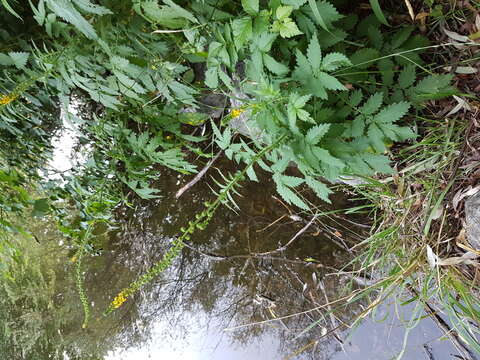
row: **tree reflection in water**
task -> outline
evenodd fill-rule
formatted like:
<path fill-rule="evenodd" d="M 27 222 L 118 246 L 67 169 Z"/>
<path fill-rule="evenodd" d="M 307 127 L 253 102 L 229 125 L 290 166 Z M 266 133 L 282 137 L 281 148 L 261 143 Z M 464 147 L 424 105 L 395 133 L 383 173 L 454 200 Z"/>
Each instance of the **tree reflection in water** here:
<path fill-rule="evenodd" d="M 19 353 L 23 341 L 29 337 L 28 333 L 16 338 L 19 347 L 14 352 L 14 359 L 71 359 L 115 359 L 122 350 L 129 349 L 133 359 L 141 359 L 151 348 L 151 355 L 168 355 L 168 359 L 191 357 L 195 359 L 253 359 L 279 359 L 298 354 L 295 358 L 328 359 L 331 354 L 341 349 L 341 333 L 321 337 L 343 321 L 349 322 L 361 308 L 338 308 L 334 315 L 328 315 L 326 309 L 311 310 L 339 297 L 348 279 L 334 276 L 323 277 L 347 259 L 342 243 L 356 240 L 358 229 L 334 216 L 321 216 L 285 251 L 272 251 L 287 243 L 309 220 L 308 214 L 301 219 L 275 198 L 268 179 L 263 179 L 262 185 L 255 184 L 246 186 L 238 203 L 241 209 L 238 214 L 226 209 L 220 212 L 205 231 L 196 233 L 188 247 L 170 269 L 108 317 L 102 316 L 102 312 L 116 293 L 160 258 L 180 227 L 202 209 L 203 202 L 211 198 L 211 190 L 199 184 L 177 201 L 173 195 L 179 187 L 177 176 L 164 172 L 158 185 L 166 195 L 154 203 L 142 204 L 118 214 L 117 230 L 103 234 L 98 228 L 95 244 L 102 251 L 85 260 L 87 294 L 92 302 L 92 320 L 87 329 L 81 329 L 82 313 L 73 276 L 72 248 L 58 242 L 58 234 L 46 224 L 38 224 L 41 246 L 35 246 L 25 253 L 30 265 L 46 271 L 55 268 L 54 291 L 37 294 L 50 306 L 24 308 L 21 315 L 39 313 L 36 327 L 25 327 L 36 332 L 37 343 Z M 345 206 L 345 199 L 338 196 L 334 200 L 336 208 Z M 331 240 L 335 231 L 342 233 L 335 244 Z M 314 258 L 317 262 L 305 262 L 304 258 Z M 283 319 L 278 319 L 296 313 L 301 314 Z M 307 333 L 302 331 L 316 323 Z M 18 301 L 8 306 L 19 307 Z"/>
<path fill-rule="evenodd" d="M 288 242 L 306 224 L 295 216 L 289 217 L 288 209 L 272 196 L 273 192 L 264 186 L 260 192 L 257 186 L 247 186 L 243 191 L 245 196 L 239 199 L 240 214 L 225 210 L 219 214 L 205 231 L 197 233 L 180 259 L 151 286 L 135 298 L 134 310 L 137 322 L 143 324 L 144 332 L 136 346 L 141 348 L 141 342 L 148 338 L 161 337 L 163 350 L 173 348 L 194 350 L 204 354 L 196 357 L 208 359 L 236 356 L 247 359 L 249 354 L 260 351 L 265 359 L 279 359 L 301 351 L 305 358 L 327 359 L 330 354 L 341 349 L 341 333 L 321 337 L 343 321 L 350 322 L 360 308 L 342 308 L 331 316 L 325 309 L 310 311 L 328 302 L 338 298 L 348 279 L 324 275 L 346 260 L 345 252 L 330 240 L 331 232 L 339 230 L 344 241 L 353 241 L 359 229 L 346 226 L 346 222 L 340 223 L 336 217 L 320 217 L 285 251 L 269 252 Z M 116 233 L 112 243 L 111 259 L 115 266 L 122 264 L 125 268 L 137 273 L 142 272 L 161 257 L 170 236 L 209 199 L 210 192 L 197 185 L 196 190 L 177 202 L 170 196 L 159 200 L 157 206 L 138 207 L 128 216 L 130 220 Z M 164 177 L 160 185 L 168 194 L 178 186 L 174 177 Z M 228 331 L 222 330 L 268 320 L 264 324 L 244 326 Z M 303 335 L 298 336 L 315 322 L 319 323 Z M 274 320 L 296 313 L 304 313 L 282 320 Z M 336 205 L 343 206 L 345 200 L 339 197 Z M 318 262 L 305 262 L 304 258 L 315 258 Z M 126 332 L 132 335 L 132 329 L 127 327 Z M 120 287 L 108 286 L 117 291 Z M 254 254 L 267 252 L 264 256 Z M 282 219 L 271 226 L 276 219 Z"/>

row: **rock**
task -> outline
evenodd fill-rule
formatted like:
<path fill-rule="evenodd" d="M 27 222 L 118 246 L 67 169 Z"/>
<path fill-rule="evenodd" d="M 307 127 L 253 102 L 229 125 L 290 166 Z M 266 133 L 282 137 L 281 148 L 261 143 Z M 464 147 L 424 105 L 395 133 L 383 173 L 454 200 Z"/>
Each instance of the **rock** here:
<path fill-rule="evenodd" d="M 263 132 L 250 117 L 251 115 L 251 109 L 245 109 L 239 116 L 234 118 L 230 121 L 228 125 L 234 130 L 245 136 L 258 141 L 263 142 L 265 141 L 263 137 Z M 247 101 L 249 97 L 245 94 L 237 91 L 230 96 L 230 107 L 233 109 L 240 109 L 246 106 L 243 100 Z"/>
<path fill-rule="evenodd" d="M 476 250 L 480 250 L 480 192 L 478 192 L 474 195 L 473 195 L 465 201 L 465 208 L 466 234 L 467 240 L 470 246 Z"/>
<path fill-rule="evenodd" d="M 227 105 L 228 100 L 226 96 L 222 94 L 211 93 L 206 95 L 199 99 L 200 111 L 207 114 L 211 117 L 215 119 L 221 118 L 222 114 L 223 114 Z"/>

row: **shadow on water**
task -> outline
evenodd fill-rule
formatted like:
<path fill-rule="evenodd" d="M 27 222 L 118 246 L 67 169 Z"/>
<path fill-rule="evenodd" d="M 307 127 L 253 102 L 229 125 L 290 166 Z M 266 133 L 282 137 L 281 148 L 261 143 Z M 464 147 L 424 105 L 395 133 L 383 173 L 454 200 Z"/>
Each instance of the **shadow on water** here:
<path fill-rule="evenodd" d="M 110 316 L 103 318 L 102 313 L 117 292 L 159 260 L 180 227 L 203 208 L 203 202 L 212 198 L 211 191 L 201 182 L 178 200 L 173 196 L 182 184 L 178 175 L 163 173 L 157 185 L 165 196 L 147 205 L 139 204 L 119 215 L 118 229 L 105 235 L 97 231 L 98 255 L 85 260 L 86 289 L 92 305 L 92 318 L 87 329 L 81 329 L 82 313 L 73 278 L 75 260 L 65 244 L 60 244 L 53 230 L 38 230 L 43 246 L 33 252 L 36 260 L 42 263 L 42 269 L 55 268 L 56 274 L 42 277 L 46 282 L 55 280 L 55 289 L 42 296 L 53 299 L 37 318 L 44 328 L 28 327 L 47 338 L 46 343 L 35 359 L 139 359 L 233 360 L 260 359 L 265 360 L 288 359 L 390 359 L 401 349 L 404 330 L 399 321 L 387 314 L 394 312 L 393 306 L 385 305 L 375 316 L 376 320 L 368 320 L 356 330 L 350 339 L 342 324 L 350 324 L 364 309 L 365 304 L 335 308 L 335 317 L 324 304 L 339 297 L 352 281 L 350 277 L 329 275 L 345 264 L 349 257 L 343 246 L 358 241 L 362 228 L 353 224 L 359 219 L 343 219 L 336 214 L 322 215 L 283 251 L 277 251 L 307 225 L 310 218 L 296 216 L 279 200 L 275 198 L 272 184 L 266 178 L 259 184 L 246 184 L 241 192 L 244 196 L 238 199 L 238 214 L 223 207 L 206 230 L 196 233 L 188 247 L 169 269 Z M 405 359 L 449 359 L 454 350 L 444 341 L 437 340 L 442 335 L 428 319 L 412 332 Z M 337 209 L 349 206 L 347 199 L 339 194 L 332 199 Z M 404 306 L 401 310 L 407 318 L 412 309 Z M 34 359 L 22 354 L 18 359 Z"/>

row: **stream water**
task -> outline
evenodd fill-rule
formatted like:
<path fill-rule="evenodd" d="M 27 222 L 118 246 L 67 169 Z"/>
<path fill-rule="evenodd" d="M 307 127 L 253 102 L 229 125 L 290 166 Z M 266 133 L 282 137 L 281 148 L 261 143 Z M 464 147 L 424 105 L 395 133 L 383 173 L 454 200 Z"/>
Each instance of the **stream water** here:
<path fill-rule="evenodd" d="M 249 183 L 242 187 L 238 213 L 222 207 L 206 230 L 195 233 L 191 242 L 172 266 L 107 318 L 102 314 L 116 294 L 160 259 L 179 229 L 203 209 L 203 203 L 214 196 L 204 180 L 177 200 L 174 193 L 188 180 L 172 172 L 160 173 L 156 186 L 163 195 L 160 199 L 118 211 L 114 229 L 96 228 L 92 255 L 84 259 L 85 285 L 92 312 L 88 327 L 82 330 L 83 312 L 76 289 L 74 248 L 50 223 L 29 219 L 38 243 L 20 242 L 18 252 L 23 256 L 17 262 L 13 280 L 1 283 L 0 313 L 5 339 L 0 339 L 0 350 L 11 360 L 147 360 L 237 360 L 324 359 L 334 360 L 373 359 L 384 360 L 393 358 L 405 347 L 404 359 L 453 359 L 457 352 L 428 317 L 411 331 L 404 347 L 405 327 L 416 312 L 414 305 L 398 306 L 388 302 L 378 308 L 374 315 L 367 318 L 353 331 L 348 327 L 366 308 L 362 301 L 344 308 L 341 303 L 324 305 L 345 295 L 356 286 L 348 275 L 334 275 L 350 259 L 346 249 L 364 238 L 362 220 L 354 217 L 347 219 L 330 211 L 352 206 L 345 193 L 332 196 L 333 207 L 319 209 L 319 217 L 283 250 L 279 250 L 310 222 L 311 217 L 296 215 L 276 197 L 272 182 L 264 176 L 259 183 Z M 69 133 L 60 135 L 52 167 L 58 171 L 68 171 L 71 165 L 75 130 L 68 128 Z"/>
<path fill-rule="evenodd" d="M 331 275 L 349 259 L 343 247 L 361 238 L 361 227 L 355 225 L 358 219 L 343 219 L 336 214 L 322 215 L 284 251 L 274 251 L 290 240 L 310 220 L 291 215 L 288 208 L 275 198 L 272 185 L 267 178 L 260 184 L 249 184 L 242 188 L 243 197 L 238 198 L 238 214 L 223 207 L 205 231 L 196 233 L 189 245 L 170 268 L 110 316 L 104 317 L 102 313 L 118 291 L 158 261 L 179 229 L 201 209 L 205 200 L 212 199 L 211 190 L 201 182 L 177 200 L 173 194 L 186 181 L 172 173 L 164 172 L 156 185 L 166 195 L 147 204 L 140 204 L 119 214 L 115 230 L 96 229 L 95 256 L 89 256 L 84 263 L 86 290 L 92 305 L 92 315 L 87 329 L 81 329 L 83 313 L 76 291 L 74 273 L 75 264 L 74 251 L 49 224 L 38 223 L 36 233 L 40 242 L 24 254 L 29 257 L 28 266 L 38 265 L 43 274 L 40 280 L 47 284 L 30 290 L 31 284 L 22 284 L 21 292 L 31 292 L 48 306 L 37 308 L 33 305 L 20 309 L 20 342 L 31 342 L 28 346 L 36 351 L 34 358 L 24 354 L 27 346 L 20 343 L 14 359 L 38 360 L 49 359 L 69 359 L 138 360 L 151 359 L 186 360 L 369 359 L 385 360 L 394 358 L 402 348 L 405 331 L 404 322 L 408 322 L 414 312 L 413 305 L 396 306 L 387 303 L 352 332 L 341 324 L 350 324 L 365 308 L 361 302 L 349 307 L 335 307 L 335 316 L 330 316 L 326 303 L 341 296 L 343 291 L 351 282 L 351 277 Z M 403 359 L 453 359 L 456 352 L 431 320 L 426 317 L 410 334 Z M 335 207 L 342 208 L 351 205 L 343 194 L 332 198 Z"/>

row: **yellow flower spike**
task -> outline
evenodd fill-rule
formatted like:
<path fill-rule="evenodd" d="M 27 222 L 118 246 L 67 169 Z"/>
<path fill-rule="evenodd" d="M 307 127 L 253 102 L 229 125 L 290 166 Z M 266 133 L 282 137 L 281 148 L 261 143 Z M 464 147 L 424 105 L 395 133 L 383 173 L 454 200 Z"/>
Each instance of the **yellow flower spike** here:
<path fill-rule="evenodd" d="M 17 96 L 13 95 L 2 95 L 4 96 L 0 96 L 0 105 L 6 105 L 10 103 L 15 100 Z"/>
<path fill-rule="evenodd" d="M 118 308 L 125 302 L 127 298 L 126 297 L 123 293 L 124 292 L 120 292 L 114 299 L 112 302 L 112 304 L 113 308 L 117 309 Z"/>
<path fill-rule="evenodd" d="M 232 109 L 230 113 L 230 114 L 232 118 L 236 118 L 240 116 L 245 110 L 241 108 L 237 108 L 239 109 Z"/>

